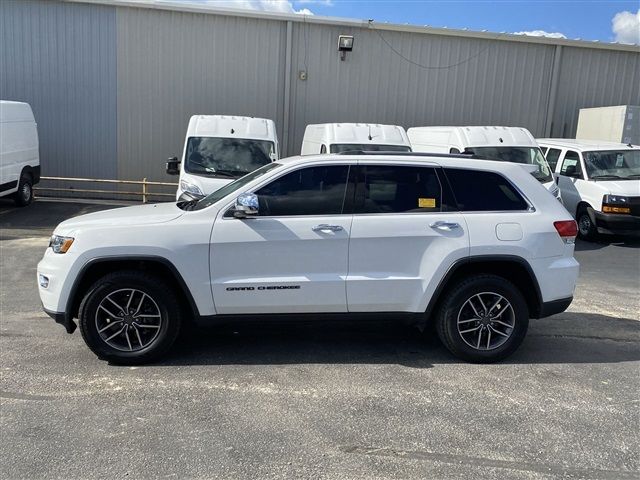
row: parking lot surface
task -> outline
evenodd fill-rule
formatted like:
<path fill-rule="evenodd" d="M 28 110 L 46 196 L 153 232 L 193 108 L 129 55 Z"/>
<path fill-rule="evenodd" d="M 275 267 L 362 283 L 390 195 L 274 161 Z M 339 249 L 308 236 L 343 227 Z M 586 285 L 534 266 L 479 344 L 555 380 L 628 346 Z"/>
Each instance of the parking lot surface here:
<path fill-rule="evenodd" d="M 640 242 L 610 237 L 598 243 L 578 242 L 576 256 L 582 268 L 574 302 L 566 313 L 532 322 L 525 343 L 510 359 L 494 365 L 470 365 L 454 359 L 436 339 L 402 326 L 349 324 L 228 327 L 193 331 L 183 335 L 169 357 L 156 365 L 117 368 L 95 358 L 77 333 L 69 335 L 41 311 L 34 272 L 55 224 L 68 217 L 110 207 L 106 205 L 38 201 L 25 209 L 14 209 L 10 203 L 0 203 L 0 429 L 0 477 L 5 478 L 443 478 L 516 479 L 565 478 L 630 479 L 640 476 Z"/>

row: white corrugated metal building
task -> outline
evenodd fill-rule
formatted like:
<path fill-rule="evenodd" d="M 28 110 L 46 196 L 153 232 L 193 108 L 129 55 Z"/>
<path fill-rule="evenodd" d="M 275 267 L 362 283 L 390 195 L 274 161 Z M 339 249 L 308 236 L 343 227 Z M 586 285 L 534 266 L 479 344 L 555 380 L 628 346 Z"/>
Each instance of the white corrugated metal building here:
<path fill-rule="evenodd" d="M 524 126 L 538 136 L 574 136 L 579 108 L 623 104 L 640 105 L 640 48 L 635 46 L 509 35 L 262 12 L 221 10 L 182 4 L 62 0 L 3 0 L 0 4 L 0 98 L 30 102 L 39 125 L 43 175 L 165 180 L 164 159 L 181 151 L 188 119 L 193 114 L 234 114 L 275 119 L 284 155 L 298 154 L 305 126 L 310 123 L 357 122 L 397 124 L 405 126 L 451 124 Z M 354 49 L 342 62 L 336 46 L 339 34 L 354 35 Z"/>

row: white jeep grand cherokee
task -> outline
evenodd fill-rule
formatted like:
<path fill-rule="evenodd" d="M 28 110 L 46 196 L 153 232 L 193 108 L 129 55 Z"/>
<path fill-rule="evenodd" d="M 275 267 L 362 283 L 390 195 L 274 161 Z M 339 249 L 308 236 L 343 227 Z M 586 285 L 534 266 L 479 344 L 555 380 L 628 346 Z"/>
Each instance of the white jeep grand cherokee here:
<path fill-rule="evenodd" d="M 520 165 L 450 156 L 384 153 L 359 155 L 299 157 L 280 160 L 256 170 L 199 201 L 129 207 L 81 216 L 65 221 L 57 227 L 37 271 L 40 295 L 45 311 L 72 334 L 77 317 L 84 340 L 99 357 L 117 363 L 142 363 L 158 357 L 171 347 L 184 321 L 206 324 L 237 319 L 303 318 L 307 315 L 386 317 L 408 320 L 422 327 L 433 318 L 440 337 L 451 353 L 472 362 L 490 362 L 504 358 L 516 350 L 526 334 L 529 318 L 540 318 L 564 311 L 571 303 L 579 267 L 573 256 L 576 224 L 563 206 Z"/>

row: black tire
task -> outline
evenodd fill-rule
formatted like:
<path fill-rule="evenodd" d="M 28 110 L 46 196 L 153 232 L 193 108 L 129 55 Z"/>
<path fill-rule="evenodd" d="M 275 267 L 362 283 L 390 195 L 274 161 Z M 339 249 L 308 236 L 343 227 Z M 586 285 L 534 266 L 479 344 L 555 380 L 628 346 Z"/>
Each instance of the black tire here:
<path fill-rule="evenodd" d="M 598 235 L 597 228 L 593 220 L 594 216 L 593 211 L 590 207 L 586 207 L 582 206 L 578 210 L 576 217 L 576 219 L 578 226 L 578 234 L 581 239 L 588 241 L 593 241 L 597 239 Z"/>
<path fill-rule="evenodd" d="M 156 277 L 147 273 L 132 271 L 119 271 L 107 275 L 97 281 L 88 291 L 81 303 L 79 310 L 79 323 L 80 331 L 85 342 L 98 357 L 115 364 L 137 365 L 149 362 L 162 356 L 171 348 L 180 331 L 182 320 L 182 314 L 179 301 L 173 289 Z M 101 308 L 101 304 L 107 297 L 117 300 L 126 299 L 128 290 L 137 292 L 129 313 L 140 303 L 143 309 L 157 309 L 158 314 L 148 315 L 160 317 L 156 320 L 140 319 L 131 314 L 125 319 L 110 302 L 102 304 L 108 306 L 115 319 Z M 97 327 L 102 320 L 101 328 L 111 322 L 116 328 L 108 331 L 109 335 L 126 325 L 125 333 L 118 335 L 108 344 Z M 125 340 L 130 351 L 116 346 Z M 149 324 L 142 325 L 151 320 L 156 327 Z M 129 331 L 137 333 L 128 336 Z"/>
<path fill-rule="evenodd" d="M 18 190 L 14 193 L 13 198 L 16 205 L 21 207 L 29 205 L 33 199 L 33 184 L 31 176 L 28 174 L 22 174 L 18 186 Z"/>
<path fill-rule="evenodd" d="M 508 357 L 520 346 L 528 330 L 529 314 L 526 302 L 521 292 L 512 283 L 501 277 L 484 273 L 464 279 L 445 293 L 436 315 L 436 326 L 439 338 L 450 352 L 463 360 L 474 363 L 492 363 Z M 474 303 L 480 293 L 486 299 L 504 297 L 509 305 L 498 303 L 495 308 L 505 309 L 496 318 L 512 325 L 511 329 L 495 323 L 488 317 L 483 320 L 470 320 L 463 318 L 473 306 L 468 303 L 472 298 Z M 475 332 L 467 333 L 463 336 L 462 332 L 467 331 L 467 327 L 472 328 L 481 327 L 480 338 L 480 349 L 467 343 Z M 506 341 L 496 330 L 508 335 Z M 490 344 L 493 335 L 495 346 Z M 481 310 L 481 302 L 477 310 Z M 462 321 L 459 329 L 458 321 Z M 490 310 L 489 306 L 484 310 Z"/>

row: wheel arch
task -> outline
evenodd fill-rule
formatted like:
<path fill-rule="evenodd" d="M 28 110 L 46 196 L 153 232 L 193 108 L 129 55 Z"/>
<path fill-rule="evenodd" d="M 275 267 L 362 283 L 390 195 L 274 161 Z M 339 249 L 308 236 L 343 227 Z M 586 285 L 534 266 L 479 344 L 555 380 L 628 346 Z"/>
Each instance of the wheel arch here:
<path fill-rule="evenodd" d="M 527 304 L 530 318 L 539 318 L 542 312 L 543 299 L 540 287 L 536 277 L 529 263 L 521 257 L 509 255 L 481 255 L 460 259 L 452 264 L 436 288 L 428 304 L 425 314 L 426 322 L 436 312 L 445 294 L 451 286 L 461 279 L 470 275 L 491 274 L 502 277 L 514 284 L 523 295 Z"/>
<path fill-rule="evenodd" d="M 109 273 L 124 270 L 132 270 L 143 271 L 157 275 L 174 288 L 181 302 L 181 307 L 195 318 L 199 316 L 198 308 L 182 276 L 176 267 L 168 259 L 157 256 L 119 256 L 117 257 L 98 257 L 91 260 L 84 265 L 79 272 L 71 288 L 65 311 L 66 315 L 69 320 L 77 318 L 80 304 L 83 298 L 91 286 L 99 279 Z"/>

